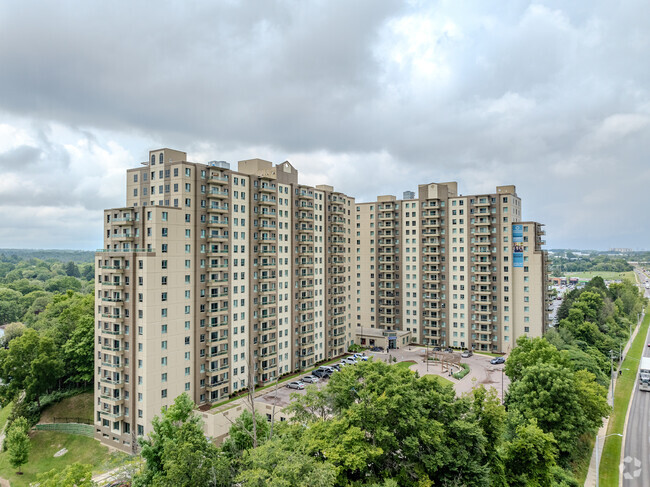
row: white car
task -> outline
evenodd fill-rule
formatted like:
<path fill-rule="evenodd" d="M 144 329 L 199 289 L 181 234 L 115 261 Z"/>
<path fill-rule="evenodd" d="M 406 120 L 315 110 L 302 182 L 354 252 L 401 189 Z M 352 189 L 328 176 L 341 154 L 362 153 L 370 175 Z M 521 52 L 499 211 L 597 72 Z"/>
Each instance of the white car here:
<path fill-rule="evenodd" d="M 360 353 L 356 353 L 352 356 L 358 361 L 359 360 L 363 361 L 367 361 L 368 359 L 368 357 Z"/>
<path fill-rule="evenodd" d="M 350 365 L 355 365 L 357 364 L 357 360 L 354 357 L 350 356 L 341 359 L 341 363 L 347 364 Z"/>

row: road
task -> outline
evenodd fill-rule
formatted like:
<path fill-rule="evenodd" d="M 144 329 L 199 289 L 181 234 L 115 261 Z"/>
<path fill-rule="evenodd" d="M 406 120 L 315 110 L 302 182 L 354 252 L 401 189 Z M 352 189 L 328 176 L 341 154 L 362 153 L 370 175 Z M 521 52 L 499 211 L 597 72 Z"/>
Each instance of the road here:
<path fill-rule="evenodd" d="M 640 487 L 650 486 L 650 392 L 638 390 L 636 385 L 630 409 L 625 437 L 623 471 L 623 487 Z M 643 286 L 647 277 L 635 269 Z M 650 348 L 644 347 L 643 357 L 650 357 Z M 644 290 L 646 297 L 650 297 L 650 290 Z M 650 332 L 646 339 L 646 343 L 650 343 Z"/>

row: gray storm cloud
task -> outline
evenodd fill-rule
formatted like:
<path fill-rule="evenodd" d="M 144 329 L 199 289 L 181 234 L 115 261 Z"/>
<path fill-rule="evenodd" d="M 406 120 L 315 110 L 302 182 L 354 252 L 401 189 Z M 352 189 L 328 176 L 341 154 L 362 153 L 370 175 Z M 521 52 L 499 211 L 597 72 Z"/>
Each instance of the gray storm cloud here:
<path fill-rule="evenodd" d="M 138 163 L 152 146 L 166 146 L 186 150 L 199 163 L 213 158 L 235 160 L 254 156 L 295 163 L 305 183 L 329 183 L 362 201 L 380 194 L 397 194 L 429 181 L 459 180 L 462 193 L 493 191 L 496 184 L 515 184 L 524 201 L 524 217 L 546 222 L 549 247 L 645 247 L 648 235 L 644 196 L 650 183 L 647 159 L 650 136 L 650 70 L 646 59 L 650 40 L 650 22 L 645 2 L 455 2 L 407 2 L 366 0 L 357 2 L 155 2 L 58 2 L 7 2 L 0 7 L 0 117 L 0 189 L 0 228 L 14 245 L 37 246 L 32 240 L 17 241 L 21 222 L 9 217 L 17 205 L 56 207 L 56 213 L 34 213 L 34 224 L 82 216 L 88 221 L 100 218 L 99 208 L 123 205 L 123 170 Z M 82 227 L 58 236 L 52 247 L 76 247 L 77 241 L 93 242 Z M 15 182 L 30 176 L 30 183 L 19 189 Z M 27 140 L 16 142 L 17 129 Z"/>

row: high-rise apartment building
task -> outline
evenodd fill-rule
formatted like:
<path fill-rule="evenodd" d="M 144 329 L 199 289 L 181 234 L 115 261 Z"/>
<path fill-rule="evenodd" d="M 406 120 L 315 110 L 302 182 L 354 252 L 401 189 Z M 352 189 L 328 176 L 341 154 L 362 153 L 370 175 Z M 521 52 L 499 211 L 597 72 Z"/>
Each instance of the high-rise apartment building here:
<path fill-rule="evenodd" d="M 96 255 L 96 365 L 95 412 L 96 438 L 128 452 L 135 448 L 137 435 L 148 434 L 152 417 L 184 391 L 199 405 L 209 405 L 249 386 L 250 379 L 261 385 L 283 374 L 302 369 L 345 352 L 347 343 L 352 340 L 350 263 L 351 255 L 351 222 L 354 200 L 328 186 L 300 186 L 297 172 L 288 161 L 277 165 L 259 159 L 240 161 L 236 172 L 223 162 L 200 164 L 187 162 L 185 153 L 164 148 L 151 152 L 141 167 L 127 171 L 127 206 L 104 211 L 104 246 Z"/>
<path fill-rule="evenodd" d="M 222 160 L 203 165 L 186 161 L 186 153 L 163 148 L 151 152 L 141 167 L 128 170 L 126 206 L 104 211 L 104 246 L 96 255 L 96 340 L 95 415 L 96 439 L 127 452 L 136 449 L 137 436 L 149 433 L 152 418 L 184 391 L 200 406 L 208 406 L 250 386 L 250 380 L 261 386 L 284 373 L 299 371 L 344 353 L 348 344 L 363 341 L 363 328 L 384 332 L 408 331 L 412 342 L 508 353 L 519 335 L 541 336 L 546 326 L 546 261 L 540 224 L 521 221 L 521 202 L 512 186 L 499 186 L 494 194 L 459 196 L 456 183 L 419 185 L 418 192 L 405 192 L 403 200 L 381 195 L 376 202 L 360 203 L 326 185 L 312 187 L 299 184 L 297 171 L 288 161 L 276 165 L 260 159 L 240 161 L 236 172 Z"/>
<path fill-rule="evenodd" d="M 547 328 L 547 253 L 542 249 L 544 232 L 540 223 L 522 221 L 522 206 L 514 186 L 499 186 L 493 194 L 459 195 L 456 182 L 419 185 L 417 193 L 404 192 L 405 199 L 399 201 L 393 196 L 381 196 L 374 202 L 356 204 L 353 228 L 355 245 L 352 266 L 355 278 L 356 307 L 353 313 L 358 336 L 363 345 L 363 328 L 410 331 L 410 341 L 435 346 L 455 347 L 494 352 L 509 352 L 520 335 L 541 336 Z"/>

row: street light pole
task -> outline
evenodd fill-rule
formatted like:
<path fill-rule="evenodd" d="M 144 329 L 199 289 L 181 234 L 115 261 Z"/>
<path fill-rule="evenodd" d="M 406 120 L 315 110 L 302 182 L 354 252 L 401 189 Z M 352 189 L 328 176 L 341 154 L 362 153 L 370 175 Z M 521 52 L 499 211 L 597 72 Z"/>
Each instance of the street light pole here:
<path fill-rule="evenodd" d="M 502 405 L 504 405 L 504 380 L 503 376 L 504 372 L 504 367 L 502 367 L 501 370 L 501 395 Z"/>
<path fill-rule="evenodd" d="M 612 407 L 614 403 L 614 388 L 613 367 L 613 352 L 614 351 L 610 350 L 610 373 L 611 393 L 611 403 Z"/>
<path fill-rule="evenodd" d="M 600 457 L 599 444 L 599 440 L 600 436 L 596 435 L 596 445 L 595 443 L 596 449 L 596 487 L 599 487 L 599 475 Z M 608 438 L 606 437 L 617 436 L 621 437 L 624 435 L 620 434 L 616 433 L 617 434 L 612 434 L 601 437 L 604 439 Z"/>
<path fill-rule="evenodd" d="M 429 340 L 427 338 L 426 345 L 426 356 L 425 356 L 427 372 L 428 374 L 429 366 L 429 361 L 428 348 L 428 344 Z"/>

